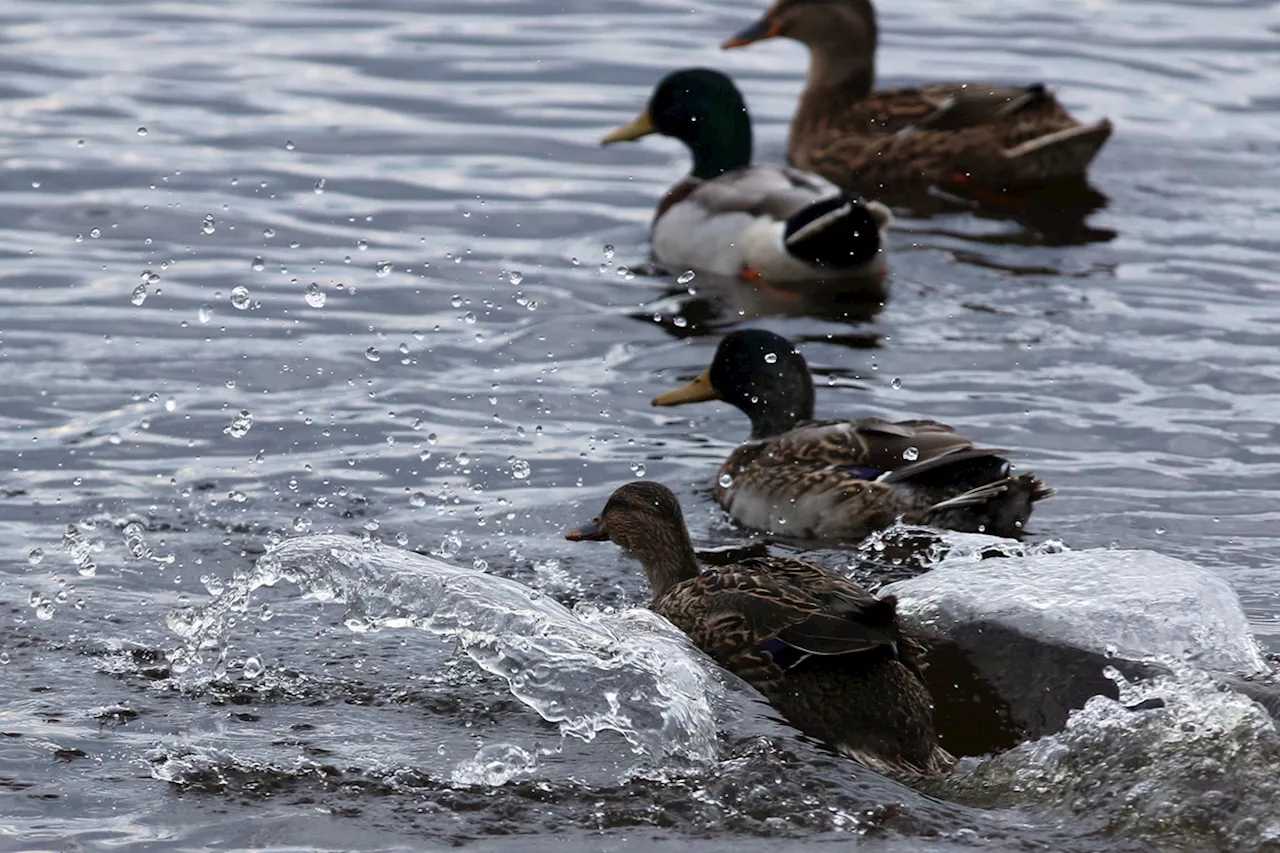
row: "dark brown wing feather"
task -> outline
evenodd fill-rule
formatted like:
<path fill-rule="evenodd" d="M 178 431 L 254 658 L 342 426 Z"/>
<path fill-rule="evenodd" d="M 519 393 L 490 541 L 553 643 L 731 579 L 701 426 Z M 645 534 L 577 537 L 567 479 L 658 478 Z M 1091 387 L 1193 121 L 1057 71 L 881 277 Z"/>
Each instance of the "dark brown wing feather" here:
<path fill-rule="evenodd" d="M 760 646 L 776 638 L 811 654 L 830 655 L 850 654 L 896 644 L 901 639 L 896 620 L 896 600 L 877 598 L 835 572 L 818 565 L 776 558 L 755 558 L 710 570 L 679 585 L 655 604 L 655 609 L 687 632 L 698 646 L 728 666 L 745 656 L 752 666 Z"/>
<path fill-rule="evenodd" d="M 816 464 L 843 467 L 864 467 L 892 473 L 886 480 L 903 481 L 918 475 L 982 457 L 998 456 L 1003 450 L 976 448 L 972 442 L 947 425 L 928 420 L 890 422 L 876 417 L 852 421 L 834 420 L 802 422 L 794 429 L 768 442 L 767 451 L 757 457 L 756 464 L 767 466 L 795 466 L 801 464 Z"/>
<path fill-rule="evenodd" d="M 827 90 L 807 90 L 792 125 L 788 157 L 794 165 L 818 173 L 847 189 L 868 192 L 912 184 L 941 182 L 963 177 L 998 186 L 1083 175 L 1089 162 L 1111 132 L 1109 122 L 1087 128 L 1071 117 L 1052 94 L 1040 86 L 1018 87 L 949 83 L 877 92 L 864 99 L 850 98 L 849 93 Z M 1052 140 L 1057 133 L 1080 129 L 1081 138 L 1018 149 L 1033 140 Z"/>

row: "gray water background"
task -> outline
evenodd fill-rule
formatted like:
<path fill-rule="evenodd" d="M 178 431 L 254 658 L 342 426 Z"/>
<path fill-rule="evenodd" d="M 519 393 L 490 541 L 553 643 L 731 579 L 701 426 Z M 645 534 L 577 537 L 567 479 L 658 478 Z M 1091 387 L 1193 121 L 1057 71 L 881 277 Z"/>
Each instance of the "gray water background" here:
<path fill-rule="evenodd" d="M 548 725 L 443 645 L 389 634 L 358 635 L 281 596 L 282 615 L 239 636 L 232 671 L 254 654 L 276 675 L 275 687 L 169 688 L 162 653 L 176 644 L 164 614 L 202 600 L 277 537 L 310 529 L 372 535 L 524 581 L 566 602 L 641 603 L 643 579 L 610 548 L 564 544 L 560 532 L 594 514 L 613 487 L 642 473 L 675 487 L 701 543 L 740 540 L 709 499 L 710 474 L 746 425 L 724 406 L 655 411 L 647 400 L 701 370 L 737 309 L 703 282 L 625 275 L 647 259 L 646 230 L 654 201 L 688 166 L 682 148 L 662 139 L 602 151 L 598 137 L 639 110 L 656 78 L 677 66 L 715 65 L 737 78 L 753 109 L 760 158 L 778 160 L 806 61 L 801 47 L 777 42 L 727 54 L 715 46 L 760 10 L 732 2 L 40 3 L 0 3 L 0 108 L 5 113 L 0 213 L 0 655 L 0 778 L 0 846 L 10 849 L 356 848 L 485 846 L 629 848 L 748 849 L 840 836 L 828 805 L 867 813 L 867 849 L 1125 847 L 1145 840 L 1101 840 L 1087 819 L 1049 826 L 1021 816 L 930 806 L 799 741 L 775 755 L 742 754 L 712 777 L 630 780 L 617 743 L 564 744 L 551 782 L 454 787 L 447 771 L 488 741 L 559 738 Z M 817 373 L 819 413 L 935 417 L 1016 455 L 1060 490 L 1032 519 L 1031 535 L 1082 547 L 1149 548 L 1215 569 L 1237 588 L 1264 648 L 1280 652 L 1277 604 L 1280 383 L 1280 140 L 1280 13 L 1271 2 L 910 3 L 881 3 L 883 84 L 953 79 L 1048 82 L 1080 118 L 1110 117 L 1118 127 L 1091 175 L 1109 202 L 1081 223 L 1022 221 L 955 211 L 900 219 L 890 238 L 892 298 L 872 323 L 792 317 L 757 322 L 797 340 Z M 202 785 L 194 769 L 167 783 L 154 769 L 191 749 L 224 750 L 219 778 Z M 281 769 L 296 752 L 341 755 L 342 780 Z M 242 438 L 229 429 L 242 410 L 253 418 Z M 388 784 L 392 764 L 422 778 Z M 305 299 L 312 282 L 326 297 L 322 308 Z"/>

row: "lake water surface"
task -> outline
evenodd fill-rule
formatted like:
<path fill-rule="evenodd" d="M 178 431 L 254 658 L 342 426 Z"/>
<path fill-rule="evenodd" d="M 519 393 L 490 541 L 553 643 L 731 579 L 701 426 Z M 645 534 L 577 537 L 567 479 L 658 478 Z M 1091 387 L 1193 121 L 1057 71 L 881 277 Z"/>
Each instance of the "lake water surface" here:
<path fill-rule="evenodd" d="M 747 425 L 725 406 L 655 411 L 647 401 L 702 369 L 720 332 L 750 320 L 711 283 L 629 273 L 647 260 L 647 227 L 655 199 L 688 167 L 684 149 L 667 139 L 601 150 L 598 137 L 638 111 L 658 77 L 677 66 L 715 65 L 736 77 L 754 113 L 760 159 L 778 159 L 807 60 L 798 44 L 773 42 L 726 54 L 716 45 L 760 11 L 756 4 L 707 0 L 170 3 L 2 2 L 0 14 L 4 167 L 0 174 L 0 673 L 0 849 L 283 849 L 762 850 L 832 842 L 868 850 L 1131 850 L 1175 845 L 1191 821 L 1133 825 L 1120 811 L 1061 808 L 1015 797 L 933 799 L 878 777 L 803 740 L 732 688 L 714 701 L 741 719 L 712 757 L 647 760 L 616 730 L 585 741 L 564 734 L 446 640 L 320 605 L 286 584 L 258 593 L 201 663 L 175 673 L 168 654 L 183 644 L 169 613 L 211 601 L 275 541 L 299 533 L 339 532 L 406 546 L 520 582 L 603 620 L 645 600 L 644 578 L 610 546 L 571 545 L 562 531 L 595 514 L 613 488 L 642 474 L 675 488 L 699 543 L 742 540 L 709 498 L 711 473 Z M 1280 8 L 1271 2 L 881 2 L 883 84 L 959 79 L 1047 82 L 1082 120 L 1110 116 L 1117 128 L 1091 174 L 1107 203 L 1086 216 L 1000 218 L 952 205 L 929 217 L 902 215 L 890 236 L 891 299 L 872 319 L 779 317 L 751 320 L 797 340 L 817 375 L 819 413 L 934 417 L 1016 455 L 1060 491 L 1032 517 L 1031 541 L 1158 551 L 1212 568 L 1235 586 L 1264 651 L 1280 653 L 1280 266 Z M 1193 828 L 1189 849 L 1268 841 L 1234 825 Z"/>

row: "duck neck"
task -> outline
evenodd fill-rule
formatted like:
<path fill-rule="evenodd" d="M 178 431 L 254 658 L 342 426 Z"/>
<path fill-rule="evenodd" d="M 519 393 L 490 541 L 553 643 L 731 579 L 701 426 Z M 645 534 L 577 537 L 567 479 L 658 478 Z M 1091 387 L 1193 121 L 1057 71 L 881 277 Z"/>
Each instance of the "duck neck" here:
<path fill-rule="evenodd" d="M 708 181 L 728 172 L 744 168 L 750 165 L 752 154 L 752 137 L 749 117 L 746 110 L 742 109 L 724 109 L 713 112 L 693 124 L 691 132 L 681 140 L 689 147 L 694 159 L 691 176 Z"/>
<path fill-rule="evenodd" d="M 806 370 L 789 369 L 790 365 L 784 365 L 780 373 L 769 375 L 769 381 L 760 383 L 732 402 L 748 415 L 752 426 L 751 439 L 764 439 L 784 433 L 795 427 L 799 422 L 812 419 L 814 411 L 814 393 L 811 377 Z"/>
<path fill-rule="evenodd" d="M 829 129 L 830 117 L 843 115 L 870 95 L 874 82 L 874 61 L 869 59 L 855 67 L 841 67 L 829 57 L 820 57 L 815 51 L 807 84 L 799 102 L 790 130 L 790 150 L 795 151 L 800 141 L 813 133 Z"/>
<path fill-rule="evenodd" d="M 812 400 L 807 407 L 800 405 L 774 405 L 747 411 L 752 427 L 750 439 L 763 439 L 782 434 L 794 428 L 800 421 L 812 419 L 813 413 Z"/>
<path fill-rule="evenodd" d="M 869 3 L 855 2 L 842 7 L 829 23 L 828 28 L 818 33 L 809 33 L 804 40 L 810 52 L 810 68 L 806 86 L 792 127 L 809 126 L 817 117 L 835 115 L 872 94 L 875 81 L 875 59 L 878 31 L 874 10 Z"/>
<path fill-rule="evenodd" d="M 656 536 L 639 548 L 632 548 L 632 555 L 639 560 L 652 588 L 655 601 L 665 596 L 679 583 L 697 576 L 700 570 L 696 555 L 686 530 L 681 529 L 683 536 L 678 539 L 666 536 Z"/>
<path fill-rule="evenodd" d="M 808 91 L 818 90 L 839 94 L 845 98 L 861 100 L 869 96 L 873 90 L 875 78 L 874 47 L 864 53 L 845 53 L 846 47 L 828 49 L 823 43 L 811 47 L 810 69 L 806 87 Z"/>

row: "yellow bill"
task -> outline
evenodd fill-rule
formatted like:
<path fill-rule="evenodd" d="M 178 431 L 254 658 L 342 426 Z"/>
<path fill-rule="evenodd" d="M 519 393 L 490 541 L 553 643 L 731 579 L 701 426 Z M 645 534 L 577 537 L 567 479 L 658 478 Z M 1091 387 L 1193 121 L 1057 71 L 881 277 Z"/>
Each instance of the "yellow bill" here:
<path fill-rule="evenodd" d="M 601 139 L 601 144 L 606 145 L 623 141 L 631 141 L 657 132 L 647 109 L 646 110 L 629 123 L 614 130 Z"/>
<path fill-rule="evenodd" d="M 704 401 L 721 399 L 720 393 L 711 385 L 709 368 L 692 381 L 680 388 L 655 397 L 652 401 L 653 406 L 673 406 Z"/>

